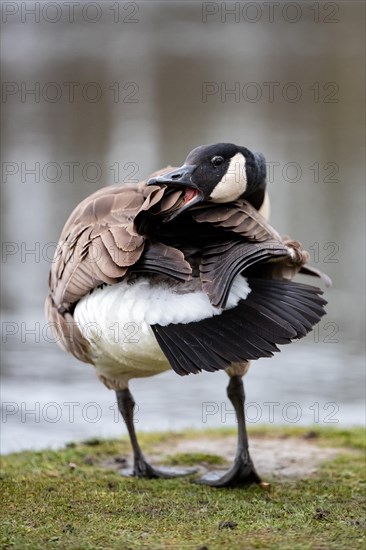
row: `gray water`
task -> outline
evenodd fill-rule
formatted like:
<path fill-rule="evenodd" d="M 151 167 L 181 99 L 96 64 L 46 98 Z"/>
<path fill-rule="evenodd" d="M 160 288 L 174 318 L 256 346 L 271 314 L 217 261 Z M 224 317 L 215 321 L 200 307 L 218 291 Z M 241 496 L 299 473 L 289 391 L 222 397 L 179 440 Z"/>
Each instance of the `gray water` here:
<path fill-rule="evenodd" d="M 350 1 L 318 4 L 318 14 L 306 2 L 284 3 L 270 15 L 264 2 L 257 14 L 247 9 L 230 16 L 218 2 L 218 13 L 207 13 L 207 2 L 134 2 L 120 5 L 120 14 L 113 11 L 114 2 L 99 2 L 101 20 L 90 22 L 99 13 L 75 8 L 74 22 L 60 2 L 60 21 L 52 11 L 39 13 L 39 22 L 20 8 L 16 15 L 6 14 L 2 27 L 3 72 L 1 217 L 2 235 L 2 452 L 61 445 L 70 440 L 98 436 L 116 436 L 126 432 L 115 411 L 114 396 L 97 381 L 92 367 L 80 363 L 63 353 L 50 339 L 43 317 L 43 303 L 47 290 L 47 278 L 54 247 L 67 216 L 78 202 L 101 186 L 141 179 L 165 164 L 180 165 L 191 148 L 199 144 L 229 140 L 264 153 L 268 163 L 273 225 L 282 233 L 299 239 L 311 254 L 313 264 L 333 277 L 333 287 L 327 291 L 328 313 L 315 332 L 273 358 L 257 361 L 246 378 L 248 422 L 357 425 L 364 423 L 364 130 L 364 62 L 361 42 L 364 35 L 364 3 Z M 139 407 L 136 417 L 138 429 L 176 429 L 234 424 L 225 392 L 226 376 L 222 373 L 180 378 L 171 372 L 130 383 Z"/>

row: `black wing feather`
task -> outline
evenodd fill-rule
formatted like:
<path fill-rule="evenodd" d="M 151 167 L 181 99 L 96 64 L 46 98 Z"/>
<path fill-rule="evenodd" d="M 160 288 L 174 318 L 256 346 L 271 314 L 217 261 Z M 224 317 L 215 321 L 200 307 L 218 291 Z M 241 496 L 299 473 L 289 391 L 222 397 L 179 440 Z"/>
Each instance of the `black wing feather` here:
<path fill-rule="evenodd" d="M 321 290 L 315 287 L 289 281 L 249 278 L 248 281 L 251 291 L 246 300 L 241 300 L 236 307 L 208 319 L 187 324 L 153 325 L 153 330 L 159 344 L 174 370 L 181 375 L 200 372 L 201 370 L 212 371 L 224 369 L 233 363 L 272 356 L 274 352 L 279 351 L 276 344 L 286 344 L 297 338 L 304 337 L 325 313 L 324 306 L 326 302 L 320 296 Z"/>
<path fill-rule="evenodd" d="M 250 266 L 276 258 L 284 257 L 289 257 L 289 252 L 287 247 L 281 243 L 276 241 L 268 241 L 264 243 L 256 243 L 230 240 L 222 242 L 218 245 L 208 245 L 204 248 L 202 256 L 200 269 L 201 273 L 202 287 L 209 297 L 212 304 L 217 307 L 225 307 L 233 280 L 237 274 L 242 272 L 249 268 Z"/>

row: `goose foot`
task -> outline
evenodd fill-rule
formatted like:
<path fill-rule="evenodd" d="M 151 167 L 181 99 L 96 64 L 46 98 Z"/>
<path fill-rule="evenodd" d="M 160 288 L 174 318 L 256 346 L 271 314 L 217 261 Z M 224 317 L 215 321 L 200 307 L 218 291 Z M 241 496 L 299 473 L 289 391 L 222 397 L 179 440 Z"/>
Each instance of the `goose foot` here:
<path fill-rule="evenodd" d="M 244 487 L 253 484 L 257 484 L 264 487 L 266 484 L 261 479 L 257 473 L 250 458 L 245 458 L 242 456 L 238 456 L 235 460 L 232 468 L 223 475 L 221 471 L 213 471 L 206 474 L 194 482 L 199 484 L 203 484 L 218 488 L 229 487 Z"/>
<path fill-rule="evenodd" d="M 180 468 L 164 468 L 158 469 L 151 466 L 146 460 L 137 441 L 134 425 L 134 420 L 133 416 L 135 404 L 134 400 L 130 392 L 127 388 L 116 392 L 119 410 L 125 421 L 129 434 L 134 455 L 134 464 L 133 468 L 121 469 L 120 472 L 121 474 L 129 477 L 134 476 L 134 477 L 151 479 L 158 478 L 162 478 L 166 479 L 191 475 L 197 472 L 197 468 L 178 469 Z"/>
<path fill-rule="evenodd" d="M 233 465 L 230 470 L 223 474 L 220 472 L 210 472 L 194 482 L 203 484 L 218 488 L 231 487 L 244 487 L 253 484 L 257 484 L 264 489 L 269 489 L 269 484 L 262 481 L 255 468 L 249 453 L 244 409 L 245 397 L 244 388 L 241 376 L 229 373 L 230 381 L 227 390 L 227 394 L 234 408 L 238 422 L 238 441 L 236 457 Z"/>

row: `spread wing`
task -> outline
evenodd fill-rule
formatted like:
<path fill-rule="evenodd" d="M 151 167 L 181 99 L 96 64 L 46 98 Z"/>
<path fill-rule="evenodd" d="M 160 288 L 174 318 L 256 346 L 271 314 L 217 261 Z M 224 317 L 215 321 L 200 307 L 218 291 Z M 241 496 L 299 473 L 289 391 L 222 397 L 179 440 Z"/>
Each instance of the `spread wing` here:
<path fill-rule="evenodd" d="M 306 335 L 325 313 L 324 307 L 327 302 L 322 299 L 320 290 L 314 287 L 284 280 L 279 281 L 247 278 L 252 291 L 246 300 L 242 300 L 235 308 L 224 311 L 221 315 L 188 324 L 171 324 L 166 326 L 156 325 L 152 327 L 160 346 L 175 371 L 181 375 L 203 371 L 213 371 L 227 368 L 230 364 L 270 356 L 279 351 L 277 345 L 287 344 Z"/>

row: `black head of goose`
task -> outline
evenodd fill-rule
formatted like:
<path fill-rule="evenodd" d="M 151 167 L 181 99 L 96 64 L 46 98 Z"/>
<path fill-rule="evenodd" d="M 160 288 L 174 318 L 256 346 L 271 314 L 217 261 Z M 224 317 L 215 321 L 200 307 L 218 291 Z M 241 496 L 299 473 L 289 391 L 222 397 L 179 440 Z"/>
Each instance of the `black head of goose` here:
<path fill-rule="evenodd" d="M 218 204 L 229 203 L 243 197 L 258 210 L 263 206 L 265 200 L 266 186 L 266 168 L 264 156 L 259 153 L 253 153 L 247 148 L 229 143 L 220 143 L 209 145 L 203 145 L 191 150 L 184 163 L 180 168 L 152 178 L 148 181 L 148 185 L 163 184 L 185 187 L 186 191 L 186 199 L 183 207 L 175 213 L 176 215 L 186 209 L 203 202 Z"/>
<path fill-rule="evenodd" d="M 200 482 L 218 487 L 262 483 L 249 455 L 244 413 L 244 391 L 242 377 L 248 369 L 250 360 L 272 356 L 278 347 L 306 335 L 326 312 L 319 288 L 291 281 L 298 272 L 319 276 L 329 285 L 329 278 L 307 265 L 308 255 L 298 242 L 280 236 L 259 212 L 266 204 L 265 158 L 243 147 L 221 143 L 196 148 L 189 155 L 181 168 L 173 169 L 169 167 L 154 174 L 148 181 L 132 186 L 105 187 L 81 202 L 70 216 L 62 232 L 49 279 L 50 291 L 46 301 L 46 315 L 57 333 L 60 345 L 79 359 L 95 365 L 99 378 L 107 387 L 116 391 L 119 409 L 126 423 L 134 453 L 133 475 L 143 477 L 169 477 L 177 473 L 158 470 L 147 462 L 138 444 L 133 423 L 134 400 L 128 388 L 130 378 L 150 376 L 171 368 L 180 375 L 225 369 L 230 378 L 227 392 L 237 414 L 240 438 L 234 465 L 224 476 L 216 480 L 201 478 Z"/>

